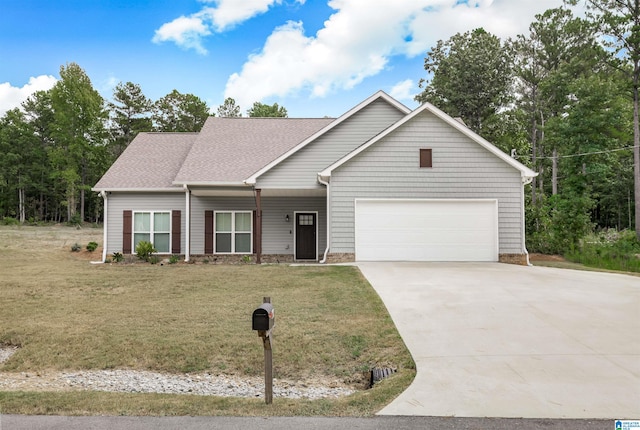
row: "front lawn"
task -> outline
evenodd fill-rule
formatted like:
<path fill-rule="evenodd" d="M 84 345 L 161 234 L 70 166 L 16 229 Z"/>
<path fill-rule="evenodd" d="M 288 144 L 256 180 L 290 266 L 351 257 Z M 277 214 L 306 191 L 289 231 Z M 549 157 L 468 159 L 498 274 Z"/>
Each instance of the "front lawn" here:
<path fill-rule="evenodd" d="M 251 312 L 269 295 L 276 311 L 276 327 L 274 339 L 274 377 L 286 379 L 339 380 L 363 389 L 368 369 L 374 366 L 398 367 L 398 373 L 372 388 L 342 399 L 313 401 L 278 399 L 269 408 L 259 399 L 214 398 L 205 396 L 124 394 L 92 392 L 0 392 L 1 413 L 156 415 L 371 415 L 388 403 L 408 386 L 414 375 L 414 364 L 377 294 L 354 267 L 319 266 L 293 267 L 287 265 L 143 264 L 90 264 L 89 260 L 100 260 L 100 248 L 91 254 L 84 247 L 91 241 L 102 242 L 101 230 L 92 228 L 0 226 L 0 344 L 21 347 L 0 369 L 0 379 L 3 372 L 38 372 L 91 369 L 136 369 L 175 373 L 205 372 L 241 376 L 263 375 L 263 351 L 260 339 L 251 329 Z M 75 243 L 81 244 L 82 252 L 70 252 Z"/>

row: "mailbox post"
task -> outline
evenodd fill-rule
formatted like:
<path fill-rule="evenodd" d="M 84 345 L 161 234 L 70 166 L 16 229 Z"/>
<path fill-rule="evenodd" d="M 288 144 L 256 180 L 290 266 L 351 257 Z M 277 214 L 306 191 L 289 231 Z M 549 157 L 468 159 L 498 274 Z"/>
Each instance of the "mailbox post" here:
<path fill-rule="evenodd" d="M 271 303 L 270 297 L 264 297 L 262 305 L 253 311 L 252 318 L 252 329 L 258 331 L 258 335 L 262 338 L 264 350 L 265 368 L 265 400 L 266 404 L 272 404 L 273 398 L 273 380 L 272 345 L 272 333 L 275 323 L 275 316 L 273 307 Z"/>

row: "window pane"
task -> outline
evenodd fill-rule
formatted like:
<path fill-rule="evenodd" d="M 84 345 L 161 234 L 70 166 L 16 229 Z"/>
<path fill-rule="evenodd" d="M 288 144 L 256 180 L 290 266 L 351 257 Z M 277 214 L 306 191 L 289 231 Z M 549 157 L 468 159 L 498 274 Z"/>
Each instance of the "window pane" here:
<path fill-rule="evenodd" d="M 144 241 L 150 242 L 150 235 L 147 233 L 135 233 L 134 236 L 134 242 L 133 249 L 134 253 L 139 242 Z"/>
<path fill-rule="evenodd" d="M 169 233 L 156 233 L 154 236 L 154 246 L 158 253 L 168 253 L 170 249 L 169 250 L 170 237 Z"/>
<path fill-rule="evenodd" d="M 150 230 L 150 213 L 134 213 L 134 231 L 138 231 L 149 232 Z"/>
<path fill-rule="evenodd" d="M 298 216 L 299 220 L 299 225 L 313 225 L 313 220 L 314 216 L 312 215 L 300 215 Z"/>
<path fill-rule="evenodd" d="M 157 232 L 161 231 L 162 232 L 170 232 L 170 213 L 154 213 L 154 231 Z"/>
<path fill-rule="evenodd" d="M 216 213 L 215 218 L 216 216 L 216 231 L 221 231 L 230 232 L 232 229 L 232 222 L 231 213 Z"/>
<path fill-rule="evenodd" d="M 215 253 L 231 253 L 231 233 L 216 233 L 216 246 Z"/>
<path fill-rule="evenodd" d="M 236 233 L 235 238 L 235 253 L 251 253 L 251 234 L 245 233 Z"/>
<path fill-rule="evenodd" d="M 251 231 L 252 219 L 252 213 L 235 213 L 235 231 L 249 232 Z"/>

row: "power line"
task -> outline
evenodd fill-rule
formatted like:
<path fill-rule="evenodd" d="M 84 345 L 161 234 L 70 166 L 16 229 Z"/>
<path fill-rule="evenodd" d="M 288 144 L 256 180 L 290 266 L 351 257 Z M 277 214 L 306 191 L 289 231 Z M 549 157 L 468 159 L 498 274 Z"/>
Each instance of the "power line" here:
<path fill-rule="evenodd" d="M 592 155 L 604 154 L 609 153 L 628 150 L 636 148 L 636 146 L 629 146 L 627 147 L 617 148 L 609 150 L 581 153 L 565 155 L 559 155 L 554 158 L 558 159 L 563 158 L 571 158 Z M 532 155 L 526 155 L 522 156 L 517 154 L 514 158 L 519 159 L 532 159 Z M 553 156 L 539 156 L 535 159 L 553 159 Z"/>

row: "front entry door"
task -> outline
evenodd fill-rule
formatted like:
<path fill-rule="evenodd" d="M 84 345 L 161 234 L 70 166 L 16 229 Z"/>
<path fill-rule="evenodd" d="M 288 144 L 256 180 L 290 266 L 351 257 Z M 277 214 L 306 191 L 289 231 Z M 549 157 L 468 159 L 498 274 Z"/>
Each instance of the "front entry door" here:
<path fill-rule="evenodd" d="M 317 255 L 316 231 L 317 229 L 317 213 L 304 213 L 302 212 L 295 215 L 296 229 L 296 260 L 317 260 Z"/>

